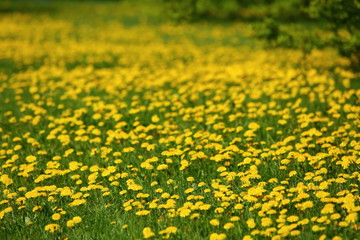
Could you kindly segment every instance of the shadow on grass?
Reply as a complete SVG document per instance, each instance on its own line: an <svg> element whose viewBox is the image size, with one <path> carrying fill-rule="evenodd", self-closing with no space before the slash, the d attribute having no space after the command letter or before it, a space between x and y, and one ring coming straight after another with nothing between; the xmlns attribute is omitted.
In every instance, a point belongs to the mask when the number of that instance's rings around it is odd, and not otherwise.
<svg viewBox="0 0 360 240"><path fill-rule="evenodd" d="M188 22L203 22L219 24L217 23L226 24L237 22L252 23L259 23L263 22L267 18L272 18L276 19L280 23L288 24L293 23L312 24L317 23L313 19L309 18L309 16L304 13L300 11L294 12L296 11L285 11L280 14L275 14L268 11L258 12L252 12L247 9L242 9L236 12L223 13L215 12L208 11L199 13L193 16L189 16L181 17L177 20Z"/></svg>
<svg viewBox="0 0 360 240"><path fill-rule="evenodd" d="M43 0L23 1L25 0L15 1L5 0L0 2L0 14L19 13L54 13L58 12L58 8L57 7L52 1L48 0Z"/></svg>

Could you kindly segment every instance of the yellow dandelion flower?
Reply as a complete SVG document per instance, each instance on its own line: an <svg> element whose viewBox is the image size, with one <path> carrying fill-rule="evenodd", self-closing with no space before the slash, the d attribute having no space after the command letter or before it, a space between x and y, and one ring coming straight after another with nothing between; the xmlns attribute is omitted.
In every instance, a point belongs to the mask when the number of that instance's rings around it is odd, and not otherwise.
<svg viewBox="0 0 360 240"><path fill-rule="evenodd" d="M152 232L152 231L150 227L145 227L143 230L143 235L145 239L150 238L156 235Z"/></svg>
<svg viewBox="0 0 360 240"><path fill-rule="evenodd" d="M182 217L185 217L190 215L191 211L190 209L182 209L179 214L181 218Z"/></svg>
<svg viewBox="0 0 360 240"><path fill-rule="evenodd" d="M66 224L67 227L70 228L75 226L75 222L72 220L68 220Z"/></svg>
<svg viewBox="0 0 360 240"><path fill-rule="evenodd" d="M52 215L52 219L56 221L60 219L61 218L61 214L57 213L56 213Z"/></svg>
<svg viewBox="0 0 360 240"><path fill-rule="evenodd" d="M339 236L335 236L331 239L334 240L342 240L343 238Z"/></svg>
<svg viewBox="0 0 360 240"><path fill-rule="evenodd" d="M250 122L252 123L249 123L248 127L250 128L248 129L256 130L260 128L260 125L259 124L255 122Z"/></svg>
<svg viewBox="0 0 360 240"><path fill-rule="evenodd" d="M267 227L271 225L272 224L272 220L270 218L266 217L261 219L261 224L263 227Z"/></svg>
<svg viewBox="0 0 360 240"><path fill-rule="evenodd" d="M148 210L140 210L142 211L138 211L137 210L136 215L140 216L144 216L149 214L151 212Z"/></svg>
<svg viewBox="0 0 360 240"><path fill-rule="evenodd" d="M212 219L211 221L210 219L210 224L214 226L218 226L220 223L218 219Z"/></svg>
<svg viewBox="0 0 360 240"><path fill-rule="evenodd" d="M288 217L287 216L287 221L290 222L297 222L299 218L298 216L293 215Z"/></svg>
<svg viewBox="0 0 360 240"><path fill-rule="evenodd" d="M235 209L239 210L244 208L244 205L239 203L235 205L234 208Z"/></svg>
<svg viewBox="0 0 360 240"><path fill-rule="evenodd" d="M213 233L211 234L209 239L212 240L222 240L226 239L226 234L221 233L223 234Z"/></svg>
<svg viewBox="0 0 360 240"><path fill-rule="evenodd" d="M356 212L353 212L349 214L345 217L345 221L349 223L355 223L357 220L358 216Z"/></svg>
<svg viewBox="0 0 360 240"><path fill-rule="evenodd" d="M250 235L246 235L241 239L244 240L253 240L253 239Z"/></svg>
<svg viewBox="0 0 360 240"><path fill-rule="evenodd" d="M30 155L28 156L27 156L25 160L30 163L35 162L37 160L36 156Z"/></svg>
<svg viewBox="0 0 360 240"><path fill-rule="evenodd" d="M224 224L223 228L227 230L233 228L234 226L234 224L232 223L228 223Z"/></svg>
<svg viewBox="0 0 360 240"><path fill-rule="evenodd" d="M341 215L338 213L334 213L333 215L332 213L330 217L332 220L336 220L341 218Z"/></svg>
<svg viewBox="0 0 360 240"><path fill-rule="evenodd" d="M77 224L81 222L82 220L83 219L79 216L75 216L75 218L74 216L72 220L75 221L73 222Z"/></svg>
<svg viewBox="0 0 360 240"><path fill-rule="evenodd" d="M334 209L335 205L331 203L329 203L325 205L321 211L321 214L329 214L334 212Z"/></svg>
<svg viewBox="0 0 360 240"><path fill-rule="evenodd" d="M254 220L255 219L250 218L252 219L248 219L246 223L247 223L248 227L252 229L253 228L255 228L256 224Z"/></svg>
<svg viewBox="0 0 360 240"><path fill-rule="evenodd" d="M51 233L56 231L60 229L60 225L56 224L49 224L44 227L45 231L47 231L51 232Z"/></svg>
<svg viewBox="0 0 360 240"><path fill-rule="evenodd" d="M219 207L215 209L215 213L223 213L225 211L224 208L220 207Z"/></svg>
<svg viewBox="0 0 360 240"><path fill-rule="evenodd" d="M159 122L160 120L160 119L157 115L153 115L151 118L151 121L155 123Z"/></svg>
<svg viewBox="0 0 360 240"><path fill-rule="evenodd" d="M171 227L167 227L166 230L170 233L174 233L172 234L176 233L178 228L174 226L169 226Z"/></svg>
<svg viewBox="0 0 360 240"><path fill-rule="evenodd" d="M0 181L4 184L5 184L6 187L14 183L12 179L6 174L4 174L0 176Z"/></svg>

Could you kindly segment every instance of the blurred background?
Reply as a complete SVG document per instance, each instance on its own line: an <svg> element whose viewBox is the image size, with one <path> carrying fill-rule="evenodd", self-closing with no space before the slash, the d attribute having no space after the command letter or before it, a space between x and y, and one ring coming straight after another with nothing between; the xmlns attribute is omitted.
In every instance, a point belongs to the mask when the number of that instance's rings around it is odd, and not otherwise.
<svg viewBox="0 0 360 240"><path fill-rule="evenodd" d="M141 0L94 0L90 1L84 0L69 1L51 0L1 0L0 5L0 15L15 13L47 14L53 17L67 17L75 23L80 23L86 21L92 22L101 21L111 25L111 21L123 24L126 28L141 24L154 25L165 24L193 24L222 25L227 26L237 23L244 23L250 28L252 39L260 40L265 48L283 48L298 49L302 51L305 57L315 49L333 48L342 56L350 60L350 68L357 73L360 69L360 0L221 0Z"/></svg>

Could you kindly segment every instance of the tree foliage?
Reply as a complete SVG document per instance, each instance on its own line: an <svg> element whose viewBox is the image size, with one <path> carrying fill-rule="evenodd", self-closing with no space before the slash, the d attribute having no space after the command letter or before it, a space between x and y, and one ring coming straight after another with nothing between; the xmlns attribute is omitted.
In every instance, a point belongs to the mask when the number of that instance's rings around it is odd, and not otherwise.
<svg viewBox="0 0 360 240"><path fill-rule="evenodd" d="M360 0L298 0L299 8L311 18L322 23L323 29L330 32L330 38L324 39L320 34L315 31L297 31L297 29L284 29L281 23L273 18L265 20L261 25L258 32L258 36L263 39L267 40L269 46L297 48L303 50L304 54L309 54L314 48L332 47L336 48L341 55L349 59L351 64L351 68L355 71L360 71Z"/></svg>
<svg viewBox="0 0 360 240"><path fill-rule="evenodd" d="M286 1L280 0L225 0L221 1L213 0L164 0L167 4L167 9L170 9L171 16L178 20L185 20L189 21L204 20L206 17L235 19L243 14L248 9L253 10L257 8L265 10L259 19L261 23L259 27L256 28L258 37L267 41L269 47L278 47L297 48L302 50L305 55L309 54L312 50L327 47L331 47L336 48L341 55L349 59L353 70L360 71L360 0L290 0ZM313 28L309 29L305 26L301 27L303 23L310 20L313 25L320 26L317 30ZM287 16L292 16L292 20L294 24L289 27ZM329 33L324 37L324 31Z"/></svg>
<svg viewBox="0 0 360 240"><path fill-rule="evenodd" d="M165 4L168 13L173 19L180 20L194 21L201 20L208 18L223 19L233 19L242 9L256 5L267 5L271 4L277 0L224 0L220 1L216 0L162 0Z"/></svg>
<svg viewBox="0 0 360 240"><path fill-rule="evenodd" d="M311 0L307 9L310 16L316 19L321 19L326 21L329 29L334 33L333 38L332 45L337 48L340 54L346 57L350 60L354 70L360 70L360 0Z"/></svg>

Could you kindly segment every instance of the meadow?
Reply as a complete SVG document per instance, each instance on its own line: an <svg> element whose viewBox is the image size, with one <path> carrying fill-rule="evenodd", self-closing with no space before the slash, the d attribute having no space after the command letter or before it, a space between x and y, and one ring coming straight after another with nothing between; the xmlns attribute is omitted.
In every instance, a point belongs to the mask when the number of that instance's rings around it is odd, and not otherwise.
<svg viewBox="0 0 360 240"><path fill-rule="evenodd" d="M37 8L13 6L0 11L0 239L240 239L246 240L255 239L359 239L360 123L360 77L348 69L349 63L332 49L314 50L305 58L301 51L282 48L268 49L253 37L254 29L244 22L220 23L175 23L155 18L161 14L148 5L111 2L100 3L72 2L57 3L56 8L45 3Z"/></svg>

